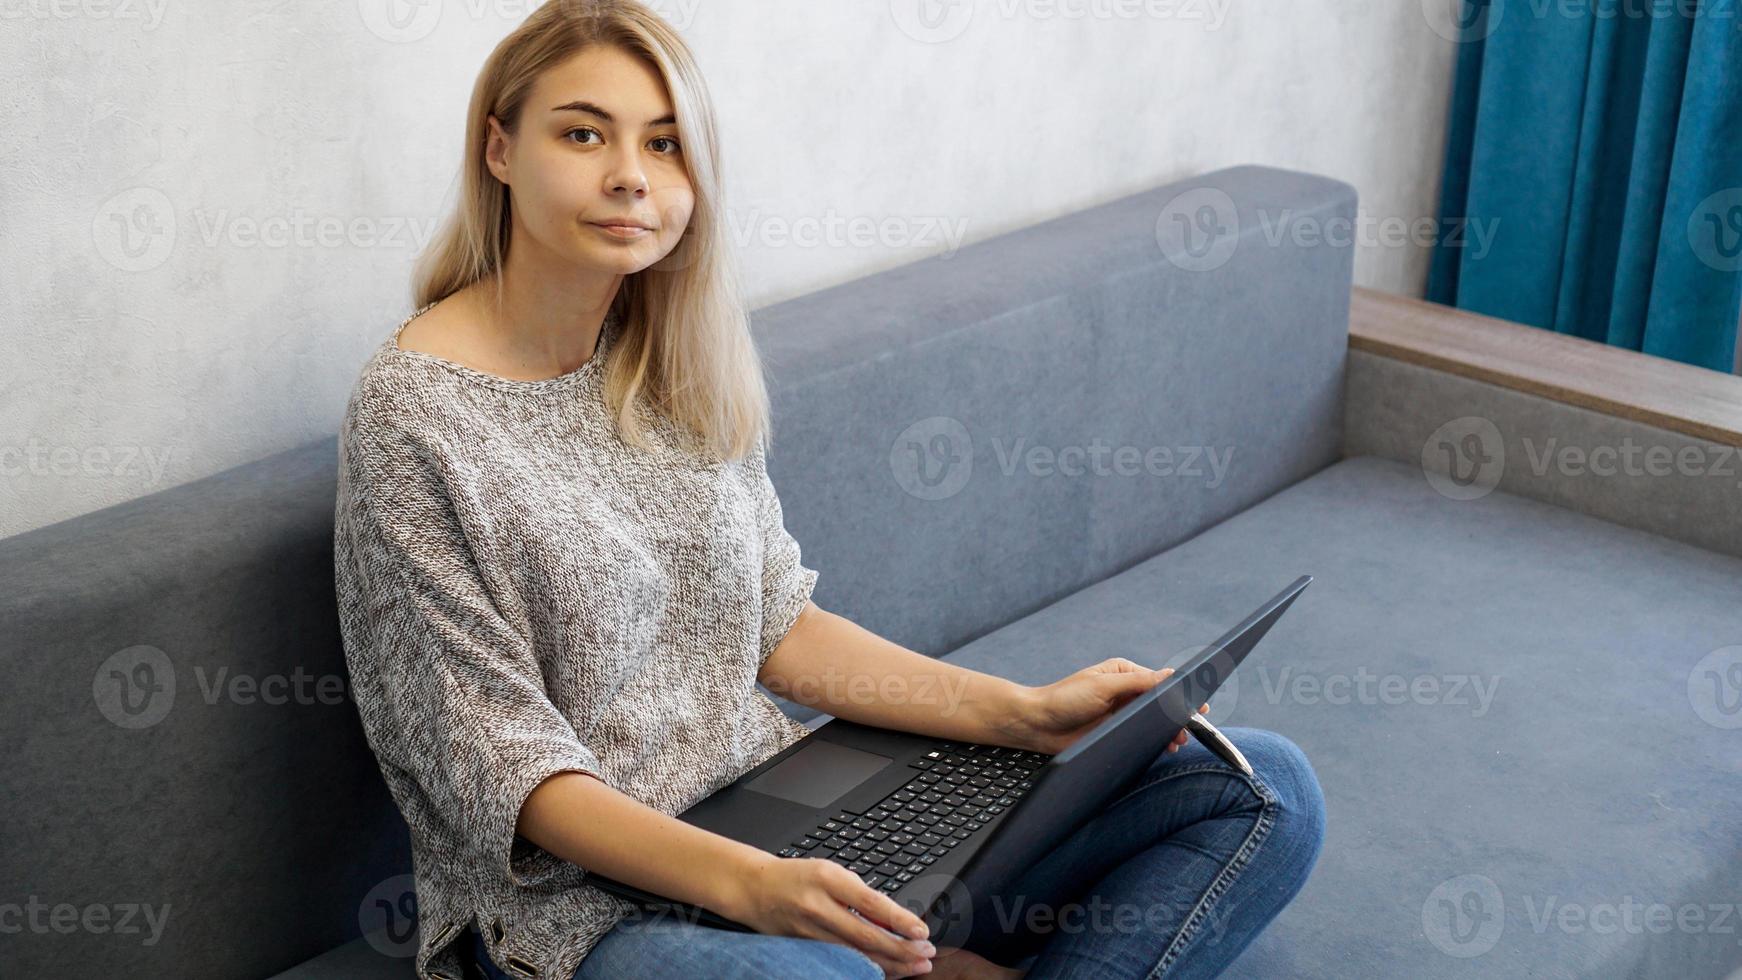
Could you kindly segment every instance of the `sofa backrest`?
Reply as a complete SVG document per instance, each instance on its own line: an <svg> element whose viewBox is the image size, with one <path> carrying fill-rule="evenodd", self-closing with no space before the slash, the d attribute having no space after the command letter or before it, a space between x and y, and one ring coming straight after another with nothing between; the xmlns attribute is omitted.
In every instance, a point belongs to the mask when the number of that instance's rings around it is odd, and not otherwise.
<svg viewBox="0 0 1742 980"><path fill-rule="evenodd" d="M0 939L0 976L263 977L359 934L359 914L369 893L410 867L408 839L349 701L334 595L332 543L337 447L330 439L0 542L0 653L8 683L0 686L0 753L4 754L5 829L0 831L0 902L40 904L39 923Z"/></svg>
<svg viewBox="0 0 1742 980"><path fill-rule="evenodd" d="M1353 221L1355 192L1334 179L1244 166L1173 184L756 312L754 323L775 396L776 436L769 463L792 531L819 574L818 603L928 654L945 651L1170 546L1330 463L1337 453L1352 249L1275 228ZM337 447L331 438L205 479L0 542L0 733L6 806L0 873L25 928L6 938L8 975L266 976L348 940L402 900L410 864L404 826L387 795L349 700L334 603L331 543Z"/></svg>
<svg viewBox="0 0 1742 980"><path fill-rule="evenodd" d="M1184 540L1336 460L1339 452L1356 193L1341 181L1295 172L1245 165L1161 187L767 308L754 315L775 401L775 436L768 464L790 528L818 577L815 602L913 650L939 655Z"/></svg>

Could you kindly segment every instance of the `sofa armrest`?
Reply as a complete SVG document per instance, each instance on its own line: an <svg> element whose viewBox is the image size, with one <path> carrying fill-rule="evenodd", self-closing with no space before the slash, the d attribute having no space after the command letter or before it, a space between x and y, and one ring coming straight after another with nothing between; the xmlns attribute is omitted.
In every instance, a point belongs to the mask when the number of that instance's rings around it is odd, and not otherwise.
<svg viewBox="0 0 1742 980"><path fill-rule="evenodd" d="M1427 481L1453 499L1472 500L1499 488L1729 554L1742 554L1742 378L1437 304L1358 288L1352 295L1346 398L1344 455L1379 455L1419 464Z"/></svg>
<svg viewBox="0 0 1742 980"><path fill-rule="evenodd" d="M1742 446L1742 378L1629 350L1434 303L1358 287L1353 290L1350 325L1350 348L1515 390L1724 445Z"/></svg>

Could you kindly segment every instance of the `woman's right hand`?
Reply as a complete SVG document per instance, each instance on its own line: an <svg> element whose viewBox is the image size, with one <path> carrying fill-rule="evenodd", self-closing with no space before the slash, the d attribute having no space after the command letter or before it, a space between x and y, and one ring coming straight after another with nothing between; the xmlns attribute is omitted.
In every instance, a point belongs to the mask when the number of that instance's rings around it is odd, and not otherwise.
<svg viewBox="0 0 1742 980"><path fill-rule="evenodd" d="M887 978L907 977L929 972L936 950L926 937L929 931L920 918L888 896L866 885L858 875L833 861L811 858L785 858L763 854L738 878L735 898L720 912L730 918L765 934L812 938L844 944L864 952L884 970ZM877 926L916 938L903 940Z"/></svg>

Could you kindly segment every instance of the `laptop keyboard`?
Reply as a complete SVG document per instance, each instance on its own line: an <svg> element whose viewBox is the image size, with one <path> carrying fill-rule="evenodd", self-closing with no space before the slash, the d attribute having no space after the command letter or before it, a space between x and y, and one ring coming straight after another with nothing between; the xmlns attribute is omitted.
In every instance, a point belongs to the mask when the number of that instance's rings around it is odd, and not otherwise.
<svg viewBox="0 0 1742 980"><path fill-rule="evenodd" d="M886 893L893 892L983 828L990 820L1016 803L1031 786L1030 774L1050 759L1049 755L1005 747L942 741L908 766L916 772L907 782L861 813L842 809L778 853L781 857L809 857L829 859L859 874L868 885Z"/></svg>

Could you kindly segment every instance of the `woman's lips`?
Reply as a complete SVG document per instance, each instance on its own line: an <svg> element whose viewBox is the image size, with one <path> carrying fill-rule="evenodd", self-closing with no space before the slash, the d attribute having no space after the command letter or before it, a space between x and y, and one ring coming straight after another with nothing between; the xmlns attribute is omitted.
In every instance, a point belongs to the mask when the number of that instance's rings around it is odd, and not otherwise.
<svg viewBox="0 0 1742 980"><path fill-rule="evenodd" d="M634 240L652 234L651 230L634 225L590 223L612 237L624 240Z"/></svg>

